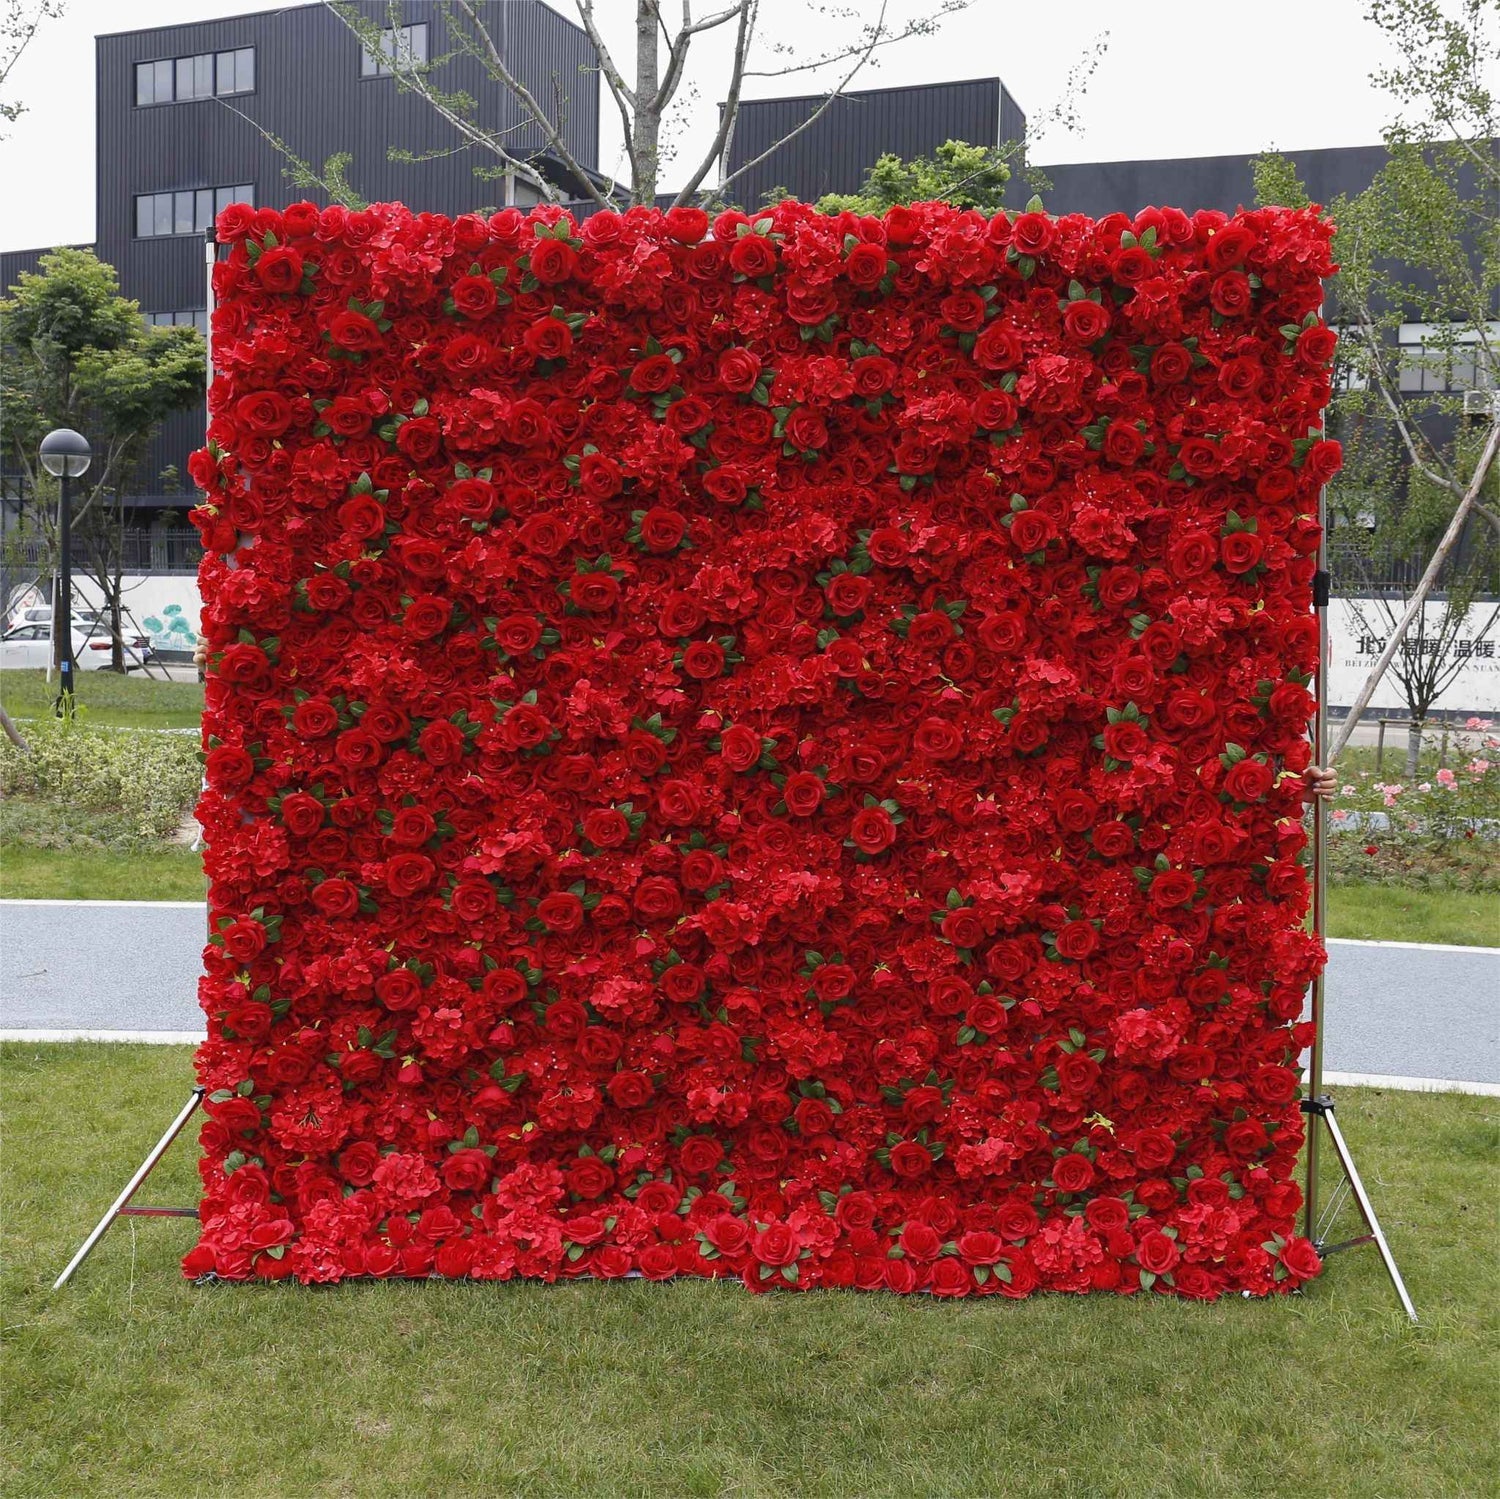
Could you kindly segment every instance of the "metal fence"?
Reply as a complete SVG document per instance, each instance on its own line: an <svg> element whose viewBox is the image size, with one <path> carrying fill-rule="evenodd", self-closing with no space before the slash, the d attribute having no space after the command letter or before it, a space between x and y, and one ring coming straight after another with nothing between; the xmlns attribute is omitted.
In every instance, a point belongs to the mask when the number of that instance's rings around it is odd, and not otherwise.
<svg viewBox="0 0 1500 1499"><path fill-rule="evenodd" d="M128 573L196 573L203 551L199 534L193 527L176 528L127 529L120 536L121 571ZM23 541L6 541L3 552L6 571L39 574L52 568L52 554L43 542L34 539ZM86 570L92 561L82 544L75 539L72 549L72 563L75 570Z"/></svg>

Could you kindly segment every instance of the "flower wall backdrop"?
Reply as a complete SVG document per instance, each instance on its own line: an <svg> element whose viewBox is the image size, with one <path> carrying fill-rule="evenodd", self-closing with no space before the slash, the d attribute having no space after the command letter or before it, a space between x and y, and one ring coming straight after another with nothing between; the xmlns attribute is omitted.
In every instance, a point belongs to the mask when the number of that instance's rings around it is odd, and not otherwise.
<svg viewBox="0 0 1500 1499"><path fill-rule="evenodd" d="M1322 949L1307 933L1300 790L1317 634L1311 603L1318 492L1339 456L1318 434L1334 337L1317 317L1332 231L1313 211L990 218L933 204L863 219L785 203L753 217L639 209L576 222L558 209L448 219L392 207L225 211L208 447L194 458L210 668L205 728L211 939L206 953L202 1236L184 1268L226 1277L734 1275L753 1289L826 1285L1019 1297L1039 1288L1210 1296L1289 1289L1319 1268L1310 1244L1295 1237L1299 1013Z"/></svg>

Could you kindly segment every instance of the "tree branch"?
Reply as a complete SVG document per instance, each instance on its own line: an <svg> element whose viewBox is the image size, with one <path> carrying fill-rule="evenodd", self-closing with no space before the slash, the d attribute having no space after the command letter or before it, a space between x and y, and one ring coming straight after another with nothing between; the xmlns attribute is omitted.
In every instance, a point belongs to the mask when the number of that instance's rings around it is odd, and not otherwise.
<svg viewBox="0 0 1500 1499"><path fill-rule="evenodd" d="M1373 367L1376 388L1388 410L1414 468L1432 483L1449 493L1461 496L1464 487L1454 479L1439 472L1430 465L1442 461L1424 434L1417 428L1430 462L1421 457L1412 429L1392 391L1379 350L1378 338L1366 306L1362 302L1357 305L1357 314Z"/></svg>
<svg viewBox="0 0 1500 1499"><path fill-rule="evenodd" d="M758 0L744 0L739 9L739 26L735 44L734 63L723 112L713 142L698 167L676 197L673 206L684 206L698 190L705 178L716 162L723 160L733 133L738 114L745 67L758 15Z"/></svg>
<svg viewBox="0 0 1500 1499"><path fill-rule="evenodd" d="M910 21L900 30L884 35L884 16L887 6L882 4L879 18L868 29L864 38L843 48L806 62L791 64L783 68L763 70L747 70L745 77L785 77L835 64L858 55L863 61L877 49L895 44L915 36L931 34L941 20L952 14L970 8L975 0L942 0L932 14ZM781 47L783 53L791 48Z"/></svg>
<svg viewBox="0 0 1500 1499"><path fill-rule="evenodd" d="M532 117L564 164L581 182L586 192L600 207L608 208L614 206L595 186L590 175L575 158L563 137L561 123L554 123L521 80L512 73L481 19L472 0L455 0L461 10L470 20L485 46L493 72L510 91Z"/></svg>
<svg viewBox="0 0 1500 1499"><path fill-rule="evenodd" d="M883 0L876 23L870 28L865 46L850 69L808 118L758 155L722 177L712 192L717 195L731 182L764 161L804 132L823 116L867 62L880 42L888 0ZM726 136L730 113L727 109L720 126L719 137Z"/></svg>

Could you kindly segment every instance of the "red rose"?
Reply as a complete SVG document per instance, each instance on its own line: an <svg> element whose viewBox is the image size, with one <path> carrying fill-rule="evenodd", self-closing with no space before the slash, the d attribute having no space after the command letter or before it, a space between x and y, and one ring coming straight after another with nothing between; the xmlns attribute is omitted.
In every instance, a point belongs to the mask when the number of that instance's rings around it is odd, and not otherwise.
<svg viewBox="0 0 1500 1499"><path fill-rule="evenodd" d="M1257 801L1269 791L1273 783L1273 776L1269 767L1257 760L1247 757L1239 760L1227 771L1222 784L1225 792L1236 802L1249 803Z"/></svg>
<svg viewBox="0 0 1500 1499"><path fill-rule="evenodd" d="M772 1222L756 1234L751 1246L754 1257L762 1264L778 1267L792 1265L800 1255L800 1247L796 1233L790 1226L784 1223Z"/></svg>
<svg viewBox="0 0 1500 1499"><path fill-rule="evenodd" d="M845 261L845 272L852 284L863 289L873 288L881 282L887 271L887 252L883 246L869 243L859 243L851 249Z"/></svg>
<svg viewBox="0 0 1500 1499"><path fill-rule="evenodd" d="M296 836L310 836L322 827L325 815L322 803L306 793L295 792L283 797L280 808L280 817L284 826Z"/></svg>
<svg viewBox="0 0 1500 1499"><path fill-rule="evenodd" d="M984 936L984 928L977 914L971 908L961 908L948 912L943 918L939 928L944 938L954 946L963 949L971 949L977 946Z"/></svg>
<svg viewBox="0 0 1500 1499"><path fill-rule="evenodd" d="M577 266L577 255L571 246L563 240L552 238L544 238L536 241L529 254L529 267L532 274L541 282L548 285L557 285L573 275Z"/></svg>
<svg viewBox="0 0 1500 1499"><path fill-rule="evenodd" d="M1013 516L1010 531L1011 538L1018 550L1025 555L1042 550L1056 535L1052 522L1046 515L1034 510L1022 510Z"/></svg>
<svg viewBox="0 0 1500 1499"><path fill-rule="evenodd" d="M655 1094L650 1078L639 1072L621 1071L612 1075L607 1086L607 1090L613 1103L622 1108L643 1108Z"/></svg>
<svg viewBox="0 0 1500 1499"><path fill-rule="evenodd" d="M1080 961L1095 951L1098 945L1098 932L1091 921L1078 920L1065 923L1058 931L1056 941L1057 950L1064 957L1074 961Z"/></svg>
<svg viewBox="0 0 1500 1499"><path fill-rule="evenodd" d="M303 273L303 260L299 252L287 246L278 246L262 251L255 264L255 272L257 279L266 290L273 293L289 293L297 290L301 284Z"/></svg>
<svg viewBox="0 0 1500 1499"><path fill-rule="evenodd" d="M1064 325L1069 337L1079 344L1088 345L1096 342L1108 332L1111 322L1110 314L1101 303L1085 297L1070 302L1064 316Z"/></svg>
<svg viewBox="0 0 1500 1499"><path fill-rule="evenodd" d="M705 1222L703 1230L704 1238L721 1255L734 1256L743 1252L751 1241L751 1228L744 1220L723 1212Z"/></svg>
<svg viewBox="0 0 1500 1499"><path fill-rule="evenodd" d="M1142 1269L1154 1275L1162 1275L1171 1271L1180 1261L1180 1252L1173 1239L1158 1231L1151 1231L1142 1236L1136 1247L1136 1258Z"/></svg>
<svg viewBox="0 0 1500 1499"><path fill-rule="evenodd" d="M331 919L340 919L350 916L359 908L359 889L349 881L340 877L323 880L312 893L313 904L322 915Z"/></svg>
<svg viewBox="0 0 1500 1499"><path fill-rule="evenodd" d="M1237 531L1223 537L1221 541L1221 552L1226 570L1235 574L1243 574L1258 564L1262 559L1264 547L1259 535L1246 531Z"/></svg>
<svg viewBox="0 0 1500 1499"><path fill-rule="evenodd" d="M671 552L680 545L687 530L687 519L679 512L655 505L641 517L640 528L642 541L649 549L659 552Z"/></svg>
<svg viewBox="0 0 1500 1499"><path fill-rule="evenodd" d="M1104 1234L1119 1232L1128 1227L1130 1220L1130 1212L1128 1204L1120 1198L1110 1197L1095 1197L1087 1204L1085 1215L1090 1226L1097 1232Z"/></svg>
<svg viewBox="0 0 1500 1499"><path fill-rule="evenodd" d="M555 892L542 898L536 908L537 918L551 931L564 934L578 930L582 924L584 908L577 895L570 892Z"/></svg>
<svg viewBox="0 0 1500 1499"><path fill-rule="evenodd" d="M220 933L226 952L237 961L244 962L252 960L262 952L266 945L266 931L258 921L243 919L231 924Z"/></svg>
<svg viewBox="0 0 1500 1499"><path fill-rule="evenodd" d="M576 575L570 582L569 595L573 603L580 609L590 613L603 613L613 608L620 599L620 587L618 579L606 572L593 572Z"/></svg>
<svg viewBox="0 0 1500 1499"><path fill-rule="evenodd" d="M598 1157L592 1155L579 1158L565 1173L568 1189L579 1197L590 1199L598 1198L614 1184L615 1174L611 1167Z"/></svg>
<svg viewBox="0 0 1500 1499"><path fill-rule="evenodd" d="M457 726L446 720L440 720L426 726L418 736L418 751L431 765L439 766L455 764L462 757L466 742L464 734Z"/></svg>
<svg viewBox="0 0 1500 1499"><path fill-rule="evenodd" d="M724 351L720 356L718 366L718 380L726 390L743 394L753 389L763 368L760 359L748 349L734 347Z"/></svg>
<svg viewBox="0 0 1500 1499"><path fill-rule="evenodd" d="M1322 1262L1316 1247L1306 1238L1294 1235L1283 1247L1279 1257L1281 1262L1292 1276L1299 1281L1313 1278L1321 1272Z"/></svg>
<svg viewBox="0 0 1500 1499"><path fill-rule="evenodd" d="M1086 1157L1070 1153L1057 1158L1053 1164L1052 1174L1054 1185L1058 1191L1068 1193L1084 1192L1095 1180L1094 1166Z"/></svg>
<svg viewBox="0 0 1500 1499"><path fill-rule="evenodd" d="M475 1192L482 1190L489 1182L495 1170L490 1156L483 1149L463 1149L450 1154L443 1163L441 1174L444 1182L452 1191Z"/></svg>
<svg viewBox="0 0 1500 1499"><path fill-rule="evenodd" d="M267 436L279 435L287 430L292 420L292 406L285 397L274 391L259 391L240 398L235 407L236 420L253 434Z"/></svg>
<svg viewBox="0 0 1500 1499"><path fill-rule="evenodd" d="M910 1179L926 1175L931 1169L932 1161L930 1153L926 1147L914 1141L902 1141L892 1147L890 1153L890 1167L893 1173L899 1177Z"/></svg>
<svg viewBox="0 0 1500 1499"><path fill-rule="evenodd" d="M449 295L457 312L468 318L475 319L482 318L496 309L498 298L496 284L487 276L469 273L453 283Z"/></svg>
<svg viewBox="0 0 1500 1499"><path fill-rule="evenodd" d="M1139 1132L1129 1147L1133 1152L1138 1169L1148 1173L1162 1170L1171 1165L1176 1156L1177 1148L1170 1135L1161 1130L1147 1129Z"/></svg>
<svg viewBox="0 0 1500 1499"><path fill-rule="evenodd" d="M1011 228L1011 243L1019 255L1037 256L1050 247L1054 241L1056 233L1054 224L1046 214L1038 212L1026 212L1017 217Z"/></svg>
<svg viewBox="0 0 1500 1499"><path fill-rule="evenodd" d="M798 772L788 777L783 788L783 795L789 814L798 817L808 817L814 814L824 799L824 783L818 776L807 772Z"/></svg>
<svg viewBox="0 0 1500 1499"><path fill-rule="evenodd" d="M869 855L878 854L892 846L896 840L896 823L884 808L877 806L862 809L854 815L851 825L851 838L860 850Z"/></svg>
<svg viewBox="0 0 1500 1499"><path fill-rule="evenodd" d="M678 1152L678 1159L684 1171L691 1175L701 1175L713 1170L723 1158L723 1148L717 1139L710 1135L694 1134L684 1141Z"/></svg>
<svg viewBox="0 0 1500 1499"><path fill-rule="evenodd" d="M759 279L773 274L777 264L776 250L767 237L755 234L747 234L737 239L731 248L729 260L733 271L748 279Z"/></svg>
<svg viewBox="0 0 1500 1499"><path fill-rule="evenodd" d="M939 1297L953 1297L965 1295L974 1289L974 1280L965 1264L957 1258L945 1258L937 1261L932 1270L930 1289L932 1295Z"/></svg>
<svg viewBox="0 0 1500 1499"><path fill-rule="evenodd" d="M657 354L648 356L635 365L630 375L630 385L643 394L660 394L670 389L677 382L677 365L667 354Z"/></svg>

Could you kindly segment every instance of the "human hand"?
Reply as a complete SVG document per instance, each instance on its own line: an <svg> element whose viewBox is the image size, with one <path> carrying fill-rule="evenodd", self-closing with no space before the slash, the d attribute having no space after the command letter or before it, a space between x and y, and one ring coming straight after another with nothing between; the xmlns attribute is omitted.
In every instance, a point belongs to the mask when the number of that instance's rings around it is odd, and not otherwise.
<svg viewBox="0 0 1500 1499"><path fill-rule="evenodd" d="M1335 795L1337 790L1337 776L1335 770L1314 765L1308 767L1304 772L1304 799L1310 803L1320 797L1329 798Z"/></svg>

